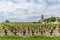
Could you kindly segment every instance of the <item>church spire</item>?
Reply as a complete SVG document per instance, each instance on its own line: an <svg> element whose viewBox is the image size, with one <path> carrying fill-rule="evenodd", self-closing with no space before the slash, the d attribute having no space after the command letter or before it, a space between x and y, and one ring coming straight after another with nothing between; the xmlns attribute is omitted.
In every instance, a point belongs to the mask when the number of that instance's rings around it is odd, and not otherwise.
<svg viewBox="0 0 60 40"><path fill-rule="evenodd" d="M42 13L41 18L41 22L45 21L44 20L44 15Z"/></svg>

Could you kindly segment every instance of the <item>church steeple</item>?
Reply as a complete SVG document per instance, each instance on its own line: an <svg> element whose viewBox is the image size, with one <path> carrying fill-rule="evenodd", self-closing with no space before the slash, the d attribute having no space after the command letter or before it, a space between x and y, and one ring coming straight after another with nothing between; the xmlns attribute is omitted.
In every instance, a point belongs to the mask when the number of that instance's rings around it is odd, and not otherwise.
<svg viewBox="0 0 60 40"><path fill-rule="evenodd" d="M41 22L45 21L44 20L44 15L42 13L41 18Z"/></svg>

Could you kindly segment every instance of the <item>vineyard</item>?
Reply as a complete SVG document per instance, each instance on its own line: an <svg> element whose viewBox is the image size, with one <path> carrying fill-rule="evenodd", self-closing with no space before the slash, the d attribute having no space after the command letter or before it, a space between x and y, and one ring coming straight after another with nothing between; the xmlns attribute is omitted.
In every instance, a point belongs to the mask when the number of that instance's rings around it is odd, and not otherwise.
<svg viewBox="0 0 60 40"><path fill-rule="evenodd" d="M40 35L47 36L60 36L60 25L58 24L45 23L41 24L43 23L27 23L29 22L25 23L21 23L15 22L17 23L0 23L0 35L10 35L14 36L12 35L23 36L33 36L35 35L40 36L38 35L42 36Z"/></svg>

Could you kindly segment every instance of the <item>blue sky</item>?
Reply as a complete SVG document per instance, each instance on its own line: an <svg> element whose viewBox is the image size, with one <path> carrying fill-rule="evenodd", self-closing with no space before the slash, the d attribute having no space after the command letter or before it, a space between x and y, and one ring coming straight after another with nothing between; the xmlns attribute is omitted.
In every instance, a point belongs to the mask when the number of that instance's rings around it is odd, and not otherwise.
<svg viewBox="0 0 60 40"><path fill-rule="evenodd" d="M0 22L4 22L5 20L9 20L13 22L27 22L38 21L40 18L41 14L44 14L44 17L47 18L53 16L60 17L60 0L0 0Z"/></svg>

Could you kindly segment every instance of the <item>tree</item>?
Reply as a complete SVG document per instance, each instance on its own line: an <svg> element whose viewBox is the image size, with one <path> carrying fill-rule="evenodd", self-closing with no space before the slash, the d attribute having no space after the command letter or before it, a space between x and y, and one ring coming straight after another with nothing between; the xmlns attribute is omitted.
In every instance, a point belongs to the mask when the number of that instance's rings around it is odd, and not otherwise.
<svg viewBox="0 0 60 40"><path fill-rule="evenodd" d="M11 22L9 20L5 20L6 24L7 23Z"/></svg>
<svg viewBox="0 0 60 40"><path fill-rule="evenodd" d="M55 22L56 20L56 18L57 18L58 22L60 22L60 18L58 17L50 17L51 18L48 18L44 19L44 22L47 22L45 21L50 22Z"/></svg>

